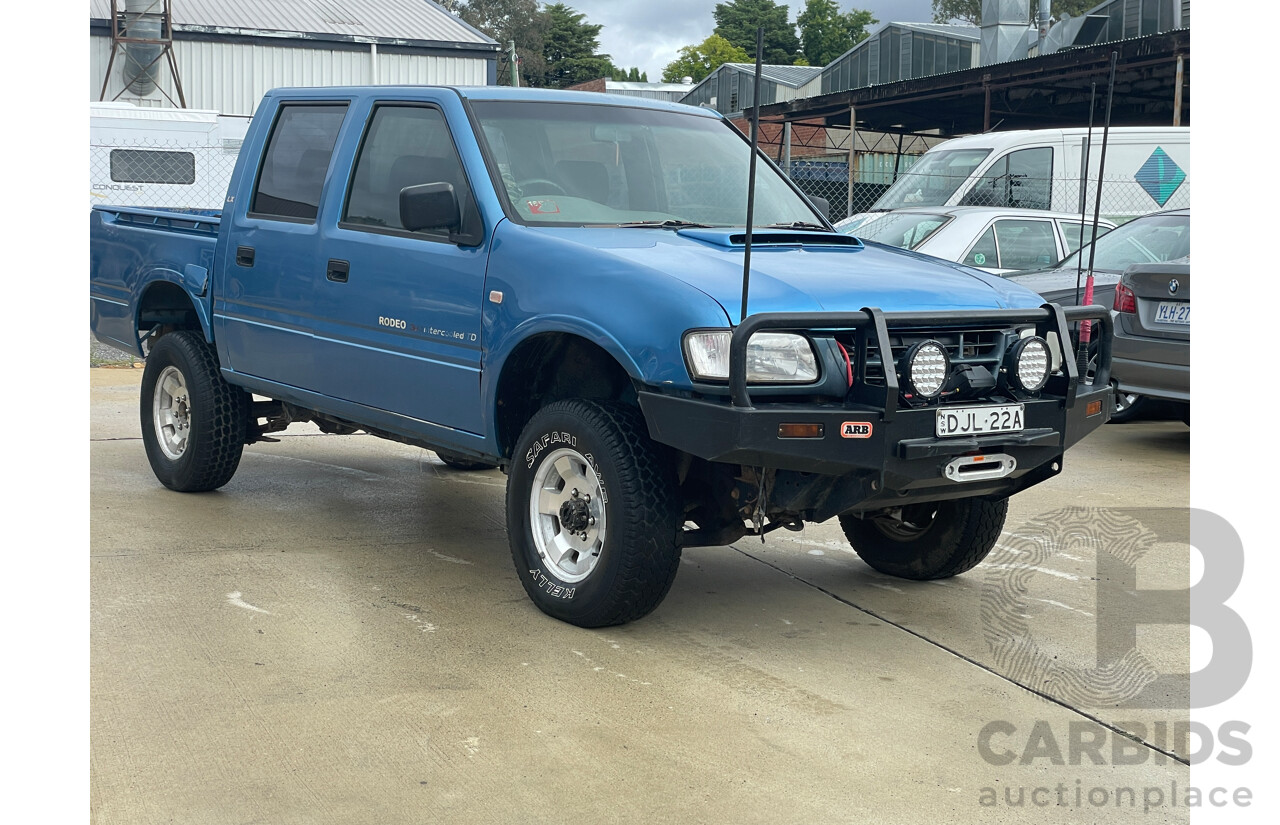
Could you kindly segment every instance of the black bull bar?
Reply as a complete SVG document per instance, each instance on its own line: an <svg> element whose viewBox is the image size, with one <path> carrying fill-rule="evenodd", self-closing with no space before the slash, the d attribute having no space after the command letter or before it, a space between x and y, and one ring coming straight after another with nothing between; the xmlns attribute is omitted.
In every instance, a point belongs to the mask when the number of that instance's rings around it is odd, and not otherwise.
<svg viewBox="0 0 1280 825"><path fill-rule="evenodd" d="M1066 376L1065 399L1067 409L1074 407L1081 378L1074 354L1068 348L1071 343L1070 324L1085 321L1098 321L1102 334L1096 337L1098 348L1092 386L1106 387L1110 379L1113 323L1109 310L1099 305L1065 308L1057 304L1047 303L1036 309L955 310L951 311L886 313L869 307L856 312L764 313L749 316L733 330L730 348L729 386L732 406L749 410L752 406L746 382L746 361L748 342L754 333L764 330L806 332L818 330L865 330L876 345L884 362L884 383L882 387L861 387L862 391L882 390L883 397L874 400L883 411L883 421L891 421L897 409L899 390L896 372L891 362L890 325L897 332L960 325L987 324L1010 326L1033 323L1039 336L1046 339L1051 331L1056 333Z"/></svg>

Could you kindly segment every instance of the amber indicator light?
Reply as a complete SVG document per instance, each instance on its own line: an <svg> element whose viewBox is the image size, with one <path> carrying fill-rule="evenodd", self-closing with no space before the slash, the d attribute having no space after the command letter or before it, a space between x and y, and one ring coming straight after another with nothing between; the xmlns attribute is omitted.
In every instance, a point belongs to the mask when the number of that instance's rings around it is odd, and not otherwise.
<svg viewBox="0 0 1280 825"><path fill-rule="evenodd" d="M1102 410L1102 401L1100 400L1089 401L1086 407L1086 417L1092 417L1101 414Z"/></svg>

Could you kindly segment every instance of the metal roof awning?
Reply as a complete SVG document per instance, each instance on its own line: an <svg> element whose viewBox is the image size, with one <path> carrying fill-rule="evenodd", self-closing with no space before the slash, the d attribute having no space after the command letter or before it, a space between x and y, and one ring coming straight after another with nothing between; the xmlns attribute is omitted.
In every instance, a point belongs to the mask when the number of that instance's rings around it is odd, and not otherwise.
<svg viewBox="0 0 1280 825"><path fill-rule="evenodd" d="M1091 84L1097 82L1100 96L1104 95L1112 51L1119 52L1112 125L1146 125L1189 124L1189 88L1190 32L1184 29L1132 39L1061 51L1048 55L760 106L761 121L849 128L851 110L856 109L857 129L886 133L960 135L995 130L1075 127L1087 124Z"/></svg>
<svg viewBox="0 0 1280 825"><path fill-rule="evenodd" d="M173 7L173 29L176 34L360 43L396 46L445 48L496 52L500 47L494 40L434 3L417 0L303 0L182 0ZM108 24L111 16L111 0L90 0L90 26Z"/></svg>

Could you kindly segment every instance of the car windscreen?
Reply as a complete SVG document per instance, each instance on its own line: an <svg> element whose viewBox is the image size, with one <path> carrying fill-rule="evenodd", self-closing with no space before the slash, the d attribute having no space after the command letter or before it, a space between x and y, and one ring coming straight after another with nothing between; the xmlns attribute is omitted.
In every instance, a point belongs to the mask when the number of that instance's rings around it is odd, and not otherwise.
<svg viewBox="0 0 1280 825"><path fill-rule="evenodd" d="M1093 255L1093 266L1095 270L1114 271L1119 272L1136 263L1158 263L1171 261L1190 256L1190 219L1188 215L1150 215L1135 219L1108 232L1096 241L1096 251ZM1058 264L1059 268L1075 268L1089 265L1091 245L1087 245Z"/></svg>
<svg viewBox="0 0 1280 825"><path fill-rule="evenodd" d="M973 172L991 152L990 148L938 150L928 152L883 193L873 206L876 212L912 206L942 206L970 176Z"/></svg>
<svg viewBox="0 0 1280 825"><path fill-rule="evenodd" d="M745 226L751 145L726 121L698 115L626 106L528 101L476 101L472 105L495 176L495 186L511 217L528 224L653 225L689 223L716 226ZM822 219L773 167L762 161L757 166L754 224L760 226L798 222L821 225Z"/></svg>
<svg viewBox="0 0 1280 825"><path fill-rule="evenodd" d="M890 213L871 221L854 231L859 238L886 244L913 251L940 228L951 220L949 216L937 214L905 213Z"/></svg>

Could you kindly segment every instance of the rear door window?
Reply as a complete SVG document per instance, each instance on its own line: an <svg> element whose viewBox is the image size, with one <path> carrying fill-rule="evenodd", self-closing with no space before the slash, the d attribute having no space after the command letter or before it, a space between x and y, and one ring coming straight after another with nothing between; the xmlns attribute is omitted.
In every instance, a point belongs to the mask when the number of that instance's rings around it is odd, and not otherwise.
<svg viewBox="0 0 1280 825"><path fill-rule="evenodd" d="M1002 269L1022 270L1042 267L1053 263L1058 259L1057 248L1052 223L1046 220L1001 219L993 225L999 250L999 264Z"/></svg>
<svg viewBox="0 0 1280 825"><path fill-rule="evenodd" d="M1059 220L1059 225L1068 255L1078 250L1082 244L1082 237L1093 238L1093 223L1089 222L1082 225L1079 221ZM1104 223L1099 223L1096 236L1101 237L1114 227Z"/></svg>
<svg viewBox="0 0 1280 825"><path fill-rule="evenodd" d="M282 107L269 139L250 207L251 216L310 222L316 219L324 180L347 108L345 104L304 105L296 104Z"/></svg>

